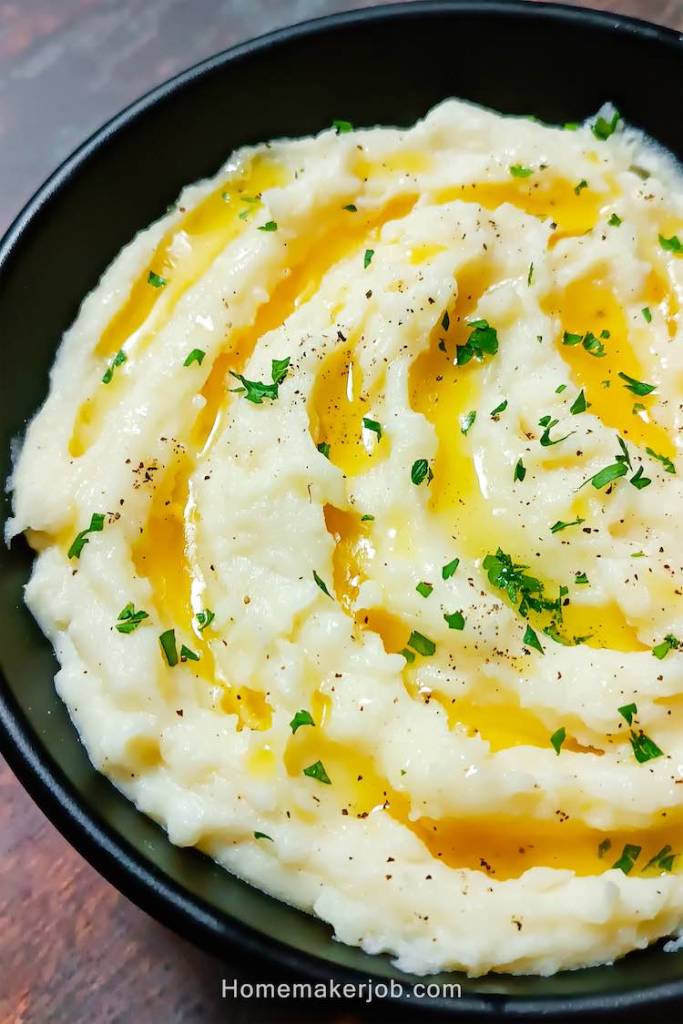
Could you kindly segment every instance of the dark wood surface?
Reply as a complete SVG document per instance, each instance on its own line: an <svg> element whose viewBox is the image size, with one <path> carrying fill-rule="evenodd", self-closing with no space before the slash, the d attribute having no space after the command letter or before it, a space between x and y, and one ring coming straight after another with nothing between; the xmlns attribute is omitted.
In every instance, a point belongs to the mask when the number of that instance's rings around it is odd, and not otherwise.
<svg viewBox="0 0 683 1024"><path fill-rule="evenodd" d="M131 904L84 862L39 811L0 758L0 1024L212 1024L216 1022L284 1022L308 1019L310 1013L284 1004L226 1003L220 999L220 981L240 973L196 951ZM0 0L0 232L4 229L26 199L56 164L97 126L138 95L201 58L241 40L279 26L342 9L374 5L372 0L90 0ZM683 30L683 0L593 0L588 6L631 14ZM316 1020L349 1024L357 1018L342 1008L319 1005Z"/></svg>

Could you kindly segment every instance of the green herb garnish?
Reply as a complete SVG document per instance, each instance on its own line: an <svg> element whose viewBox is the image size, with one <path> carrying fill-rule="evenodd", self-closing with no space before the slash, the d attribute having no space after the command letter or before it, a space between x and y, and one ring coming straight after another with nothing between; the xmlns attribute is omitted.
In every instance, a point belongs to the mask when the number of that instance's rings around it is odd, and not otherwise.
<svg viewBox="0 0 683 1024"><path fill-rule="evenodd" d="M499 419L500 414L506 410L508 406L508 400L504 400L490 412L490 417L495 420Z"/></svg>
<svg viewBox="0 0 683 1024"><path fill-rule="evenodd" d="M569 527L580 525L586 520L578 516L574 521L558 521L553 524L551 528L551 533L554 534L560 532Z"/></svg>
<svg viewBox="0 0 683 1024"><path fill-rule="evenodd" d="M441 573L442 579L446 580L452 577L455 573L458 567L459 563L459 558L456 557L451 561L442 567Z"/></svg>
<svg viewBox="0 0 683 1024"><path fill-rule="evenodd" d="M651 311L649 307L643 307L641 311L643 317L648 324L652 322L652 316Z"/></svg>
<svg viewBox="0 0 683 1024"><path fill-rule="evenodd" d="M149 617L148 613L141 609L136 611L132 602L129 602L121 611L117 617L116 630L123 634L129 634L135 631L145 618Z"/></svg>
<svg viewBox="0 0 683 1024"><path fill-rule="evenodd" d="M347 120L336 119L332 121L332 125L337 135L347 133L353 131L353 124Z"/></svg>
<svg viewBox="0 0 683 1024"><path fill-rule="evenodd" d="M436 644L430 639L417 631L412 631L408 641L408 647L420 654L424 656L432 656L435 652L436 648Z"/></svg>
<svg viewBox="0 0 683 1024"><path fill-rule="evenodd" d="M623 372L619 370L618 377L625 381L625 388L632 393L640 397L650 394L656 389L656 385L654 385L639 381Z"/></svg>
<svg viewBox="0 0 683 1024"><path fill-rule="evenodd" d="M523 638L523 644L532 648L543 654L544 652L541 644L536 633L528 623Z"/></svg>
<svg viewBox="0 0 683 1024"><path fill-rule="evenodd" d="M659 660L664 659L671 650L678 650L683 646L683 642L678 639L672 634L667 634L664 640L655 646L652 650L652 654Z"/></svg>
<svg viewBox="0 0 683 1024"><path fill-rule="evenodd" d="M677 235L673 235L668 239L660 234L658 237L660 246L663 250L678 254L683 253L683 245Z"/></svg>
<svg viewBox="0 0 683 1024"><path fill-rule="evenodd" d="M578 183L574 188L574 193L579 196L582 190L588 187L588 183L586 179L581 179Z"/></svg>
<svg viewBox="0 0 683 1024"><path fill-rule="evenodd" d="M467 324L472 330L464 345L457 347L456 360L458 365L464 365L475 357L481 361L487 354L492 355L498 352L498 339L496 329L490 326L484 318L475 321L471 321Z"/></svg>
<svg viewBox="0 0 683 1024"><path fill-rule="evenodd" d="M364 258L363 263L364 269L367 269L371 262L374 256L374 249L366 249L364 253Z"/></svg>
<svg viewBox="0 0 683 1024"><path fill-rule="evenodd" d="M193 661L200 661L199 655L184 644L182 644L180 651L180 661L183 662L190 660Z"/></svg>
<svg viewBox="0 0 683 1024"><path fill-rule="evenodd" d="M194 348L185 359L183 364L186 368L196 362L197 364L201 365L206 353L202 350L198 348Z"/></svg>
<svg viewBox="0 0 683 1024"><path fill-rule="evenodd" d="M170 629L159 635L159 640L162 652L169 666L174 668L178 663L178 656L176 644L175 629Z"/></svg>
<svg viewBox="0 0 683 1024"><path fill-rule="evenodd" d="M271 363L271 373L272 383L265 383L258 381L251 381L242 375L231 370L230 374L242 383L241 388L229 389L234 393L244 394L246 399L255 404L262 404L264 397L274 400L278 397L279 385L286 377L290 361L290 356L283 359L273 359Z"/></svg>
<svg viewBox="0 0 683 1024"><path fill-rule="evenodd" d="M412 466L411 471L411 479L414 485L419 486L426 478L428 485L433 480L433 473L427 459L422 458L415 461Z"/></svg>
<svg viewBox="0 0 683 1024"><path fill-rule="evenodd" d="M114 357L102 377L102 383L109 384L113 378L115 369L127 361L127 356L123 350L119 350Z"/></svg>
<svg viewBox="0 0 683 1024"><path fill-rule="evenodd" d="M79 558L85 545L89 542L88 534L102 531L104 526L105 514L101 513L93 513L91 517L90 525L85 529L81 531L77 534L68 551L67 556L69 559L74 558Z"/></svg>
<svg viewBox="0 0 683 1024"><path fill-rule="evenodd" d="M278 228L277 222L270 220L262 225L258 226L258 230L265 232L275 232Z"/></svg>
<svg viewBox="0 0 683 1024"><path fill-rule="evenodd" d="M612 866L613 869L619 869L625 874L629 874L641 852L641 847L636 845L626 844L623 849L622 854Z"/></svg>
<svg viewBox="0 0 683 1024"><path fill-rule="evenodd" d="M331 447L329 443L324 441L317 444L317 450L322 454L328 459L330 458Z"/></svg>
<svg viewBox="0 0 683 1024"><path fill-rule="evenodd" d="M657 453L651 447L646 447L646 452L653 458L661 463L664 467L665 471L671 474L675 474L676 470L675 466L671 459L664 455Z"/></svg>
<svg viewBox="0 0 683 1024"><path fill-rule="evenodd" d="M460 419L460 430L463 435L467 435L470 429L476 420L477 415L476 410L471 410Z"/></svg>
<svg viewBox="0 0 683 1024"><path fill-rule="evenodd" d="M318 761L303 769L303 774L320 782L326 784L331 784L331 781L323 765L322 761L318 760Z"/></svg>
<svg viewBox="0 0 683 1024"><path fill-rule="evenodd" d="M381 440L382 434L382 428L379 422L373 419L367 417L363 417L362 422L364 427L368 430L374 432L377 436L378 441Z"/></svg>
<svg viewBox="0 0 683 1024"><path fill-rule="evenodd" d="M296 733L297 729L303 726L315 726L314 719L308 710L302 709L296 712L293 718L289 723L292 733Z"/></svg>
<svg viewBox="0 0 683 1024"><path fill-rule="evenodd" d="M255 839L265 839L273 842L272 837L265 833L258 831L254 831L253 835Z"/></svg>
<svg viewBox="0 0 683 1024"><path fill-rule="evenodd" d="M516 464L514 469L513 480L515 482L522 482L525 478L527 470L526 469L521 458L519 458Z"/></svg>
<svg viewBox="0 0 683 1024"><path fill-rule="evenodd" d="M560 727L550 736L550 742L556 753L559 756L563 744L566 738L566 731L565 727Z"/></svg>
<svg viewBox="0 0 683 1024"><path fill-rule="evenodd" d="M209 609L203 609L197 613L196 618L197 625L200 632L207 628L215 618L215 613Z"/></svg>
<svg viewBox="0 0 683 1024"><path fill-rule="evenodd" d="M424 599L430 596L433 590L433 586L430 582L422 581L416 585L416 590Z"/></svg>
<svg viewBox="0 0 683 1024"><path fill-rule="evenodd" d="M552 446L562 442L572 435L575 431L571 431L567 434L561 437L551 440L550 431L560 422L556 419L552 419L550 415L544 415L539 421L539 425L545 428L540 439L540 444L544 447Z"/></svg>
<svg viewBox="0 0 683 1024"><path fill-rule="evenodd" d="M464 629L466 620L460 610L452 613L445 613L443 617L450 629L461 631Z"/></svg>
<svg viewBox="0 0 683 1024"><path fill-rule="evenodd" d="M147 282L154 288L163 288L168 284L168 280L155 272L150 270L148 274Z"/></svg>
<svg viewBox="0 0 683 1024"><path fill-rule="evenodd" d="M584 412L587 410L589 403L587 403L583 389L582 389L570 407L570 413L576 415Z"/></svg>
<svg viewBox="0 0 683 1024"><path fill-rule="evenodd" d="M620 226L623 222L621 218L614 211L610 216L608 220L608 225L616 227Z"/></svg>
<svg viewBox="0 0 683 1024"><path fill-rule="evenodd" d="M533 173L533 169L519 164L509 165L509 173L516 178L525 178L531 176Z"/></svg>
<svg viewBox="0 0 683 1024"><path fill-rule="evenodd" d="M604 116L599 116L591 126L591 130L596 138L602 141L608 139L615 131L620 120L620 113L615 109L612 116L608 121Z"/></svg>
<svg viewBox="0 0 683 1024"><path fill-rule="evenodd" d="M315 582L321 591L328 597L333 598L326 584L325 583L315 570L313 570L313 578Z"/></svg>

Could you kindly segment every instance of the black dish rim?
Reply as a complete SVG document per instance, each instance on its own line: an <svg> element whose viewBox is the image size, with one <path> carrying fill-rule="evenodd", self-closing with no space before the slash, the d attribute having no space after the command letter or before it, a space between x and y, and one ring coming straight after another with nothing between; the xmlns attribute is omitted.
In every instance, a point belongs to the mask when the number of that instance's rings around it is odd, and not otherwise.
<svg viewBox="0 0 683 1024"><path fill-rule="evenodd" d="M4 674L0 671L0 752L37 805L73 847L111 884L155 919L210 953L227 946L293 975L315 982L383 982L383 976L368 974L299 951L240 922L190 894L141 856L123 836L105 825L90 812L62 771L56 766L14 698ZM393 3L316 18L264 34L201 61L144 94L91 134L37 189L0 240L0 273L18 253L23 236L39 222L41 212L100 147L157 103L226 64L277 45L345 25L414 15L416 8L427 13L448 10L461 13L504 14L534 20L545 19L557 26L578 22L668 44L680 43L683 36L675 30L634 18L603 11L522 0L419 0L407 3ZM518 997L466 993L455 1003L443 996L421 1002L421 1009L459 1016L470 1013L480 1018L503 1016L524 1019L642 1009L683 997L683 978L623 993L570 996ZM408 1007L411 993L405 991L396 1001Z"/></svg>

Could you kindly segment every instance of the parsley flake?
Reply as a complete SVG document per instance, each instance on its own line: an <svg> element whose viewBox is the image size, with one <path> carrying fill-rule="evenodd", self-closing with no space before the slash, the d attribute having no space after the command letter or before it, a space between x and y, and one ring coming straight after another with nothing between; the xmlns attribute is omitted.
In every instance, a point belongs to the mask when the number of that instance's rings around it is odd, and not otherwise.
<svg viewBox="0 0 683 1024"><path fill-rule="evenodd" d="M615 227L619 226L623 223L622 218L619 217L615 211L610 216L608 220L608 225Z"/></svg>
<svg viewBox="0 0 683 1024"><path fill-rule="evenodd" d="M317 444L317 449L325 458L329 459L330 455L331 447L329 443L324 441Z"/></svg>
<svg viewBox="0 0 683 1024"><path fill-rule="evenodd" d="M290 362L290 356L283 359L272 359L271 364L271 373L272 383L265 383L258 381L251 381L242 375L232 370L229 373L243 384L241 388L229 389L234 393L244 394L246 399L255 404L262 404L264 397L274 400L278 397L279 385L286 378Z"/></svg>
<svg viewBox="0 0 683 1024"><path fill-rule="evenodd" d="M368 430L374 432L377 436L378 441L381 440L382 434L382 428L379 422L373 419L367 417L363 417L362 422L364 427Z"/></svg>
<svg viewBox="0 0 683 1024"><path fill-rule="evenodd" d="M315 726L314 719L308 710L302 709L296 712L289 724L293 735L297 730L297 729L303 726Z"/></svg>
<svg viewBox="0 0 683 1024"><path fill-rule="evenodd" d="M641 846L630 844L626 844L623 848L622 854L612 866L612 869L619 869L625 874L629 874L641 852Z"/></svg>
<svg viewBox="0 0 683 1024"><path fill-rule="evenodd" d="M533 169L519 164L514 164L509 166L509 173L516 178L525 178L531 176L533 173Z"/></svg>
<svg viewBox="0 0 683 1024"><path fill-rule="evenodd" d="M148 274L147 282L154 288L161 288L165 287L168 283L168 279L167 279L151 270L150 270Z"/></svg>
<svg viewBox="0 0 683 1024"><path fill-rule="evenodd" d="M630 740L634 755L638 763L645 763L653 759L663 756L663 751L658 747L656 743L642 732L638 733L631 731Z"/></svg>
<svg viewBox="0 0 683 1024"><path fill-rule="evenodd" d="M536 633L528 623L523 638L523 644L536 650L543 655L544 652L542 646Z"/></svg>
<svg viewBox="0 0 683 1024"><path fill-rule="evenodd" d="M303 769L303 774L320 782L326 784L331 784L331 780L327 774L322 761L319 760Z"/></svg>
<svg viewBox="0 0 683 1024"><path fill-rule="evenodd" d="M546 447L552 446L562 442L572 435L576 431L571 431L567 434L555 439L551 439L550 432L559 422L557 419L553 419L548 415L544 415L539 421L539 425L545 428L540 439L541 446Z"/></svg>
<svg viewBox="0 0 683 1024"><path fill-rule="evenodd" d="M168 629L159 636L159 641L161 648L163 654L169 667L175 667L178 663L178 656L174 629Z"/></svg>
<svg viewBox="0 0 683 1024"><path fill-rule="evenodd" d="M85 545L89 542L88 534L102 531L104 526L105 516L103 513L93 513L91 517L90 525L85 529L81 531L77 534L68 551L67 556L69 559L74 558L79 558Z"/></svg>
<svg viewBox="0 0 683 1024"><path fill-rule="evenodd" d="M582 388L578 395L570 407L570 413L575 415L586 411L589 405L586 400L583 389Z"/></svg>
<svg viewBox="0 0 683 1024"><path fill-rule="evenodd" d="M136 611L132 602L129 602L121 611L117 617L116 630L123 634L129 634L135 631L145 618L149 617L148 613L141 609Z"/></svg>
<svg viewBox="0 0 683 1024"><path fill-rule="evenodd" d="M185 359L183 364L186 368L196 362L199 365L201 365L206 353L202 350L198 348L194 348Z"/></svg>
<svg viewBox="0 0 683 1024"><path fill-rule="evenodd" d="M566 731L565 727L560 727L550 736L550 742L558 756L559 756L562 746L566 738Z"/></svg>
<svg viewBox="0 0 683 1024"><path fill-rule="evenodd" d="M199 632L203 632L211 623L215 617L215 613L209 609L202 609L196 615L196 620Z"/></svg>
<svg viewBox="0 0 683 1024"><path fill-rule="evenodd" d="M678 650L683 646L683 642L679 640L672 634L667 634L664 640L655 646L652 650L653 656L660 660L664 659L671 650Z"/></svg>
<svg viewBox="0 0 683 1024"><path fill-rule="evenodd" d="M278 228L277 222L270 220L262 225L258 226L258 230L265 232L275 232Z"/></svg>
<svg viewBox="0 0 683 1024"><path fill-rule="evenodd" d="M411 479L414 485L418 486L426 479L428 485L433 479L433 473L429 464L428 460L423 458L415 461L412 466L411 471Z"/></svg>
<svg viewBox="0 0 683 1024"><path fill-rule="evenodd" d="M353 124L347 120L336 119L332 121L332 127L335 131L337 135L347 133L353 131Z"/></svg>
<svg viewBox="0 0 683 1024"><path fill-rule="evenodd" d="M515 466L514 471L513 478L513 482L522 482L525 478L527 470L526 469L521 458L519 458Z"/></svg>
<svg viewBox="0 0 683 1024"><path fill-rule="evenodd" d="M363 266L366 270L371 263L374 256L375 251L372 249L366 249L364 253Z"/></svg>
<svg viewBox="0 0 683 1024"><path fill-rule="evenodd" d="M416 590L424 599L430 596L433 590L433 586L430 582L422 581L416 585Z"/></svg>
<svg viewBox="0 0 683 1024"><path fill-rule="evenodd" d="M343 207L344 210L348 212L357 212L357 207L355 204L351 203L344 206Z"/></svg>
<svg viewBox="0 0 683 1024"><path fill-rule="evenodd" d="M449 628L454 630L463 631L466 621L461 611L457 611L452 613L445 613L443 617Z"/></svg>
<svg viewBox="0 0 683 1024"><path fill-rule="evenodd" d="M182 644L180 651L180 661L185 662L189 660L194 661L199 661L200 659L199 655L184 644Z"/></svg>
<svg viewBox="0 0 683 1024"><path fill-rule="evenodd" d="M620 113L615 109L612 117L608 120L602 116L598 116L595 121L591 126L592 133L598 140L605 141L614 133L621 118Z"/></svg>
<svg viewBox="0 0 683 1024"><path fill-rule="evenodd" d="M436 644L430 639L417 631L412 631L409 638L407 646L422 655L427 657L434 655L436 648Z"/></svg>
<svg viewBox="0 0 683 1024"><path fill-rule="evenodd" d="M476 357L480 362L488 355L496 354L498 350L498 342L497 331L484 318L475 321L471 321L467 324L472 330L464 345L457 346L456 359L458 365L464 365Z"/></svg>
<svg viewBox="0 0 683 1024"><path fill-rule="evenodd" d="M649 307L643 307L641 311L643 317L648 324L652 322L652 315L651 311Z"/></svg>
<svg viewBox="0 0 683 1024"><path fill-rule="evenodd" d="M654 868L658 868L666 872L672 872L674 861L677 855L673 853L671 845L667 844L655 854L642 870L646 871Z"/></svg>
<svg viewBox="0 0 683 1024"><path fill-rule="evenodd" d="M477 415L476 410L471 410L460 419L460 430L463 435L467 435L470 429L476 420Z"/></svg>
<svg viewBox="0 0 683 1024"><path fill-rule="evenodd" d="M254 831L253 835L255 839L265 839L273 842L272 837L267 834L263 832L258 831Z"/></svg>
<svg viewBox="0 0 683 1024"><path fill-rule="evenodd" d="M664 455L656 452L651 447L646 447L646 452L653 458L661 463L664 467L665 471L671 474L675 474L676 470L675 466L671 459Z"/></svg>
<svg viewBox="0 0 683 1024"><path fill-rule="evenodd" d="M127 356L123 350L119 350L110 363L101 379L104 384L109 384L113 378L115 369L127 361Z"/></svg>
<svg viewBox="0 0 683 1024"><path fill-rule="evenodd" d="M668 239L660 234L658 237L661 248L665 251L671 252L675 254L679 254L683 253L683 244L677 236L673 235Z"/></svg>
<svg viewBox="0 0 683 1024"><path fill-rule="evenodd" d="M558 521L553 524L551 528L551 533L554 534L560 532L569 527L580 525L586 520L578 516L574 521Z"/></svg>
<svg viewBox="0 0 683 1024"><path fill-rule="evenodd" d="M313 578L315 582L320 589L324 594L332 599L332 596L326 584L325 583L315 570L313 570Z"/></svg>
<svg viewBox="0 0 683 1024"><path fill-rule="evenodd" d="M574 192L578 197L582 191L588 187L588 183L586 179L581 179L574 188Z"/></svg>
<svg viewBox="0 0 683 1024"><path fill-rule="evenodd" d="M499 418L500 414L506 410L508 406L508 400L504 400L490 412L490 417L497 421Z"/></svg>
<svg viewBox="0 0 683 1024"><path fill-rule="evenodd" d="M640 397L650 394L656 389L656 385L651 384L640 381L619 370L618 377L626 382L623 386L630 392Z"/></svg>
<svg viewBox="0 0 683 1024"><path fill-rule="evenodd" d="M442 579L446 580L452 577L455 573L458 567L459 563L459 558L456 557L451 561L443 566L441 571Z"/></svg>

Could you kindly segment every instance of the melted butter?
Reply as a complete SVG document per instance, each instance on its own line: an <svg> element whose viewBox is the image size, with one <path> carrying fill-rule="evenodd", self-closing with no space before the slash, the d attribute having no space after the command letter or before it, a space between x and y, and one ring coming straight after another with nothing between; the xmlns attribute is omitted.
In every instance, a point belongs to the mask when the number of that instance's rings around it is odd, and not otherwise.
<svg viewBox="0 0 683 1024"><path fill-rule="evenodd" d="M357 176L366 181L372 178L380 178L393 174L405 174L410 175L422 173L430 170L433 164L433 156L424 150L403 150L389 154L380 160L370 160L363 156L357 158L353 166L353 171Z"/></svg>
<svg viewBox="0 0 683 1024"><path fill-rule="evenodd" d="M148 579L152 587L155 610L160 620L176 630L177 650L184 643L199 655L199 660L185 663L196 676L210 683L223 687L219 705L226 713L237 714L241 728L268 729L271 723L271 709L264 694L248 687L230 687L218 677L215 661L207 636L194 627L192 599L192 578L186 540L194 507L189 495L189 478L192 468L192 459L185 457L168 470L156 485L146 525L132 548L132 560L137 574Z"/></svg>
<svg viewBox="0 0 683 1024"><path fill-rule="evenodd" d="M528 178L512 178L508 181L501 182L464 184L439 190L436 194L437 202L444 203L458 200L477 203L487 209L494 210L505 203L510 203L527 214L541 218L550 218L557 226L550 238L551 244L563 237L581 235L592 229L598 221L601 208L610 199L607 194L595 192L590 187L581 189L577 195L574 183L540 172Z"/></svg>
<svg viewBox="0 0 683 1024"><path fill-rule="evenodd" d="M589 637L584 642L588 647L626 652L633 652L647 650L648 646L639 640L636 630L628 621L619 607L615 602L608 602L597 606L578 603L572 602L563 609L562 635L569 637Z"/></svg>
<svg viewBox="0 0 683 1024"><path fill-rule="evenodd" d="M411 249L409 254L410 262L414 265L419 265L432 259L445 250L444 246L434 243L427 243L415 246Z"/></svg>
<svg viewBox="0 0 683 1024"><path fill-rule="evenodd" d="M677 332L680 309L680 304L675 290L669 281L665 272L656 266L652 266L647 278L642 300L644 306L648 306L652 309L658 309L665 321L670 339L674 337Z"/></svg>
<svg viewBox="0 0 683 1024"><path fill-rule="evenodd" d="M656 396L637 397L627 390L618 375L620 371L640 381L647 381L648 377L630 342L625 315L611 290L603 281L585 277L571 283L562 293L550 296L544 303L545 311L558 315L562 326L557 348L570 368L577 386L583 389L591 407L590 411L632 443L671 456L675 455L674 446L666 431L651 419L651 411L656 402ZM603 357L593 356L579 344L570 347L562 343L563 331L583 335L590 331L598 338L603 330L609 331L609 338L601 339L606 350ZM645 417L634 414L633 408L636 402L645 406Z"/></svg>
<svg viewBox="0 0 683 1024"><path fill-rule="evenodd" d="M412 828L434 856L451 867L482 870L498 880L518 877L527 869L538 866L570 870L581 876L589 876L610 869L618 858L626 844L641 845L642 849L633 875L643 869L650 858L667 844L671 844L677 853L680 848L681 824L644 830L622 830L611 832L601 832L564 819L560 810L555 821L544 823L536 820L497 816L495 821L422 819ZM599 847L608 838L611 847L600 858Z"/></svg>
<svg viewBox="0 0 683 1024"><path fill-rule="evenodd" d="M445 709L450 729L462 729L470 736L478 735L488 743L492 752L515 746L526 745L547 747L549 743L549 730L539 718L516 702L476 703L465 698L453 698L437 690L423 695L425 702L434 699ZM497 685L495 681L482 679L480 683L483 687Z"/></svg>
<svg viewBox="0 0 683 1024"><path fill-rule="evenodd" d="M386 813L414 834L435 858L452 867L483 871L499 880L518 877L531 867L540 866L571 870L580 875L588 876L610 869L627 843L643 847L635 871L642 870L650 858L667 843L677 852L680 848L681 823L644 830L622 830L605 833L566 819L559 808L555 820L546 823L528 817L497 816L494 822L473 818L435 820L430 818L410 819L410 802L406 794L399 792L380 774L371 758L328 738L322 729L299 729L289 741L285 757L286 769L292 777L300 777L304 768L321 760L331 781L331 786L323 786L311 779L313 793L321 799L330 794L343 814L366 818L371 813ZM607 838L612 844L603 857L599 857L599 846ZM407 764L405 771L409 783L410 768ZM543 740L549 745L547 734Z"/></svg>
<svg viewBox="0 0 683 1024"><path fill-rule="evenodd" d="M434 479L430 485L430 507L446 521L449 531L457 537L458 547L464 553L476 557L493 545L493 551L500 541L481 487L472 453L471 431L468 437L462 434L460 423L463 417L478 405L481 366L474 360L464 366L454 365L455 345L464 343L469 332L467 321L471 319L480 299L491 283L490 271L485 264L477 263L460 269L457 280L457 299L454 309L449 312L449 330L444 333L440 316L431 334L429 345L412 363L409 378L409 393L412 408L426 417L434 427L438 442L438 450L433 465ZM446 353L438 347L442 339L446 345Z"/></svg>
<svg viewBox="0 0 683 1024"><path fill-rule="evenodd" d="M386 458L389 451L389 440L385 434L378 440L377 434L363 425L364 417L376 421L380 418L375 406L382 382L377 382L370 393L364 393L360 368L354 360L352 346L344 345L333 350L326 358L315 382L309 404L311 431L315 443L326 442L330 444L330 460L348 477L367 472L376 464Z"/></svg>
<svg viewBox="0 0 683 1024"><path fill-rule="evenodd" d="M224 182L188 211L182 219L167 230L155 249L148 266L135 282L127 299L109 323L97 344L98 355L111 356L121 349L140 329L156 305L163 300L165 319L169 318L176 304L189 287L203 274L226 244L243 229L245 222L238 214L250 211L247 216L253 217L259 205L247 203L243 197L255 198L264 191L285 184L286 172L268 156L258 155L237 174ZM147 280L150 269L169 282L162 288L153 288ZM182 247L173 243L182 232L184 243Z"/></svg>

